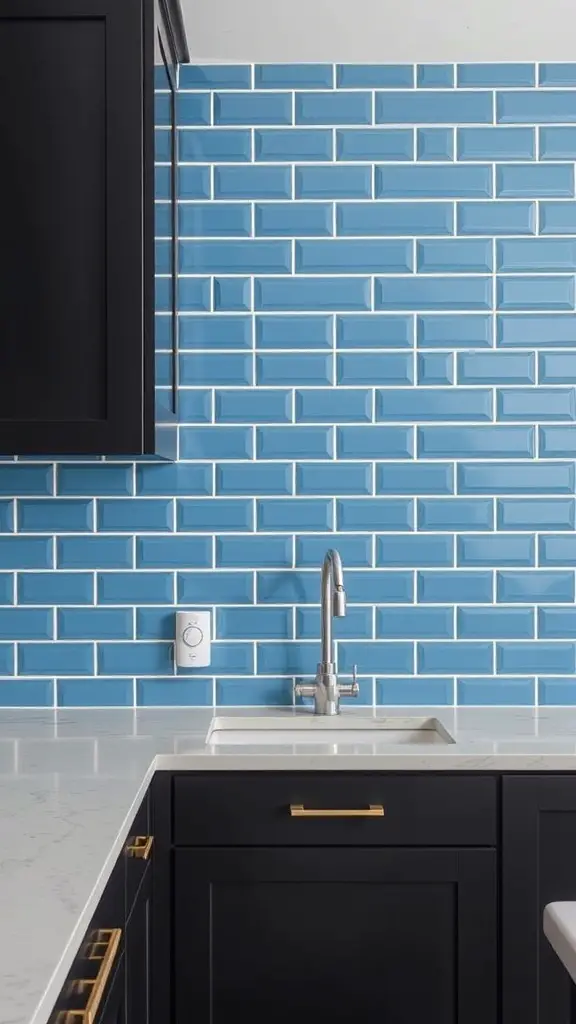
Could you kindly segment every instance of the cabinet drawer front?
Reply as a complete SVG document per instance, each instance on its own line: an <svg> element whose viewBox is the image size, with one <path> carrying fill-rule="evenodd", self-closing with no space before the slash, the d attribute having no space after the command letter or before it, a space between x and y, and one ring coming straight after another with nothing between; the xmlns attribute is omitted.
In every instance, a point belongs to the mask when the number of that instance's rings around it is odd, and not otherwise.
<svg viewBox="0 0 576 1024"><path fill-rule="evenodd" d="M124 856L126 867L126 916L129 917L137 894L148 867L153 857L154 850L153 845L154 841L151 831L149 792L147 792L133 822L132 827L124 846Z"/></svg>
<svg viewBox="0 0 576 1024"><path fill-rule="evenodd" d="M496 779L486 776L468 776L329 773L218 773L209 776L190 773L174 777L174 844L187 846L289 845L493 845L496 841Z"/></svg>

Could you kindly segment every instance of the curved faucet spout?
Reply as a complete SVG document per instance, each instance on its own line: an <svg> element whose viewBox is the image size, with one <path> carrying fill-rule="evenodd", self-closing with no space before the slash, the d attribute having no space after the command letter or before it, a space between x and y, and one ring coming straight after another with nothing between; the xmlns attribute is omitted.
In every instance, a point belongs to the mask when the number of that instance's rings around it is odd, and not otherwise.
<svg viewBox="0 0 576 1024"><path fill-rule="evenodd" d="M344 588L343 568L339 552L330 548L326 553L322 567L321 588L321 601L322 671L329 673L333 672L334 660L334 655L332 633L332 616L343 617L346 613L346 596Z"/></svg>

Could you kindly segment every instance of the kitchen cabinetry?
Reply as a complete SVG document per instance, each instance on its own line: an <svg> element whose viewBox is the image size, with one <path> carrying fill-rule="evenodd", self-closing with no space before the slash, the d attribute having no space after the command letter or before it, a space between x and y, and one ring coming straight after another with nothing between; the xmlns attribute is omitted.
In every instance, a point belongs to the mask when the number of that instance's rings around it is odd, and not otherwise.
<svg viewBox="0 0 576 1024"><path fill-rule="evenodd" d="M154 100L155 60L163 65L161 115L169 163L162 168L162 197L171 209L164 218L166 239L164 347L175 345L175 278L175 184L174 65L187 56L178 0L3 0L0 16L0 119L5 160L0 165L0 190L5 198L0 239L0 275L3 299L0 308L0 454L103 455L169 454L175 428L169 424L171 395L164 390L155 394L154 287Z"/></svg>

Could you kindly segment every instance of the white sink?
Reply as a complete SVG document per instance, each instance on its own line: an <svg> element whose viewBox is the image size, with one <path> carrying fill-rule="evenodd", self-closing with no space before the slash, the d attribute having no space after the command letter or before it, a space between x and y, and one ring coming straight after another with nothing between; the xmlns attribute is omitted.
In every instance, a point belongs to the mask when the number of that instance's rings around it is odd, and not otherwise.
<svg viewBox="0 0 576 1024"><path fill-rule="evenodd" d="M212 745L266 745L270 746L311 744L340 746L377 743L378 746L451 744L454 740L438 720L432 717L400 717L362 718L354 716L323 717L310 714L300 717L292 715L269 717L232 717L218 716L213 719L205 743Z"/></svg>

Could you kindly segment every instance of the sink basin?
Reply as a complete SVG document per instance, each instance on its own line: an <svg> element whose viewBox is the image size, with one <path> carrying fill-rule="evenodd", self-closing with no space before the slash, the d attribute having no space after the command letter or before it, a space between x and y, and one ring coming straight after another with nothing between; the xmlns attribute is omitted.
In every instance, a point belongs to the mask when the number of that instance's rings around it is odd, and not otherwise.
<svg viewBox="0 0 576 1024"><path fill-rule="evenodd" d="M266 745L270 746L311 744L347 746L368 744L382 746L451 744L454 740L438 720L432 717L400 717L362 718L354 716L323 717L310 715L298 717L292 715L272 717L230 717L218 716L213 719L206 741L209 745Z"/></svg>

